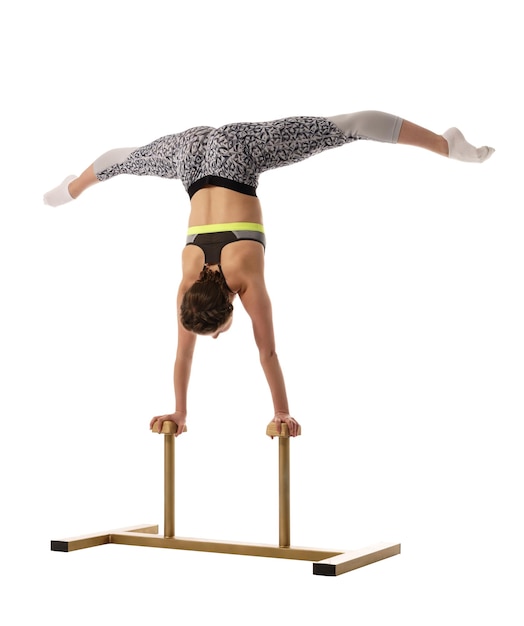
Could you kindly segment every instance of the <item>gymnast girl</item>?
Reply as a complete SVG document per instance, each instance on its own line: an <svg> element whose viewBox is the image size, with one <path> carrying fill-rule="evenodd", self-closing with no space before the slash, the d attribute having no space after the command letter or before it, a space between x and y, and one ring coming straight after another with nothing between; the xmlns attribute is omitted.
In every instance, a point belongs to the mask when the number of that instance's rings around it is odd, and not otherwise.
<svg viewBox="0 0 524 626"><path fill-rule="evenodd" d="M175 412L152 418L150 428L157 422L160 431L164 421L175 422L179 435L187 422L187 392L197 334L216 338L230 328L233 320L233 303L237 296L250 317L261 364L271 393L278 432L282 423L287 424L291 437L299 433L299 424L290 414L284 379L276 351L271 305L264 279L264 260L265 238L261 206L256 193L259 175L264 171L298 162L322 151L360 140L405 144L429 150L445 157L462 161L482 163L495 151L487 146L476 148L467 141L458 129L452 128L440 135L399 117L379 111L364 111L330 117L292 117L264 123L235 123L216 128L200 126L158 139L143 147L114 149L100 156L79 176L68 176L61 184L44 195L45 205L58 206L77 198L87 188L120 174L149 175L181 180L190 198L190 211L186 243L182 256L182 276L177 295L178 321L178 341L174 370Z"/></svg>

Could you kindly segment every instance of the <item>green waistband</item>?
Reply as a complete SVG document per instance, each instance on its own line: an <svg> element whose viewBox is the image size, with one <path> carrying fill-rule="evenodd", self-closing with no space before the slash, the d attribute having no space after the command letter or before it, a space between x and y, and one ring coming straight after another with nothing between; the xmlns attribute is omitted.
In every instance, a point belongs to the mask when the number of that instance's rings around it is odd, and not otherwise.
<svg viewBox="0 0 524 626"><path fill-rule="evenodd" d="M189 227L187 233L189 235L233 231L254 231L264 233L264 228L262 224L247 222L233 222L231 223L209 224Z"/></svg>

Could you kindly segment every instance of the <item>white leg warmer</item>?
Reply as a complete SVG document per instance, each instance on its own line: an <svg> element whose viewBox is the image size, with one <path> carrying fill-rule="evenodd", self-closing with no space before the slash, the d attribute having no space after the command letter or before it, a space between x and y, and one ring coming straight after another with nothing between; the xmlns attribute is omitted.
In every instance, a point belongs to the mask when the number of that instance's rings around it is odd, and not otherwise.
<svg viewBox="0 0 524 626"><path fill-rule="evenodd" d="M113 149L103 154L94 161L93 166L95 174L98 174L113 165L123 163L130 154L136 150L136 146L131 148L121 148Z"/></svg>
<svg viewBox="0 0 524 626"><path fill-rule="evenodd" d="M339 127L346 136L358 139L368 139L382 142L393 143L397 142L403 120L402 118L386 113L378 111L364 111L346 114L326 118Z"/></svg>

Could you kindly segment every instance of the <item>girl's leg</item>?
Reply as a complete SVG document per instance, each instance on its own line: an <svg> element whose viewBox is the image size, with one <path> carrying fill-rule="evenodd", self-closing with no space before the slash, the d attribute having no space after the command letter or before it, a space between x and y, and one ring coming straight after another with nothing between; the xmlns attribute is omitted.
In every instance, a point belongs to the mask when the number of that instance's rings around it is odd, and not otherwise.
<svg viewBox="0 0 524 626"><path fill-rule="evenodd" d="M430 150L438 154L459 160L469 162L482 162L489 158L495 149L485 146L477 148L468 142L457 128L451 128L442 135L438 135L426 129L404 120L398 138L398 143L416 146Z"/></svg>
<svg viewBox="0 0 524 626"><path fill-rule="evenodd" d="M100 181L96 174L117 163L121 163L137 148L122 148L112 150L103 154L78 177L73 175L69 176L59 185L44 195L44 203L51 206L59 206L77 198L83 191Z"/></svg>
<svg viewBox="0 0 524 626"><path fill-rule="evenodd" d="M474 162L482 162L491 156L495 149L485 146L477 148L467 142L461 132L453 127L441 135L435 133L413 123L390 114L377 111L364 111L360 112L327 118L340 128L348 138L363 139L410 145L426 149L441 155L463 161Z"/></svg>
<svg viewBox="0 0 524 626"><path fill-rule="evenodd" d="M96 176L93 163L78 177L72 180L68 185L68 191L72 199L76 199L82 192L96 183L100 182Z"/></svg>
<svg viewBox="0 0 524 626"><path fill-rule="evenodd" d="M434 152L443 156L449 156L449 148L448 143L444 137L408 121L403 119L401 128L398 137L398 143L423 148Z"/></svg>

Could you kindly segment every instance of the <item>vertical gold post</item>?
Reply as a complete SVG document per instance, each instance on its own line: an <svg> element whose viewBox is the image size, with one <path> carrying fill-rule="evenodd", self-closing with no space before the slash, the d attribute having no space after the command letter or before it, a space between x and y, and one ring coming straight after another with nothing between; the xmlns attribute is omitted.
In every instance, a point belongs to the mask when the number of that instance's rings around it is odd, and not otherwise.
<svg viewBox="0 0 524 626"><path fill-rule="evenodd" d="M283 423L277 426L273 420L267 427L266 434L272 438L278 437L279 445L279 547L284 548L289 548L291 544L290 531L290 439L289 430L287 424ZM301 435L301 430L299 425L296 435Z"/></svg>
<svg viewBox="0 0 524 626"><path fill-rule="evenodd" d="M164 441L164 537L171 538L175 536L174 520L175 498L175 491L174 487L175 475L175 443L173 434L164 434Z"/></svg>
<svg viewBox="0 0 524 626"><path fill-rule="evenodd" d="M281 436L279 439L279 547L290 547L290 451L290 438Z"/></svg>
<svg viewBox="0 0 524 626"><path fill-rule="evenodd" d="M175 510L175 437L178 427L174 422L168 421L164 421L160 429L157 421L153 426L153 432L164 434L164 538L173 538L175 534L174 522ZM185 425L182 432L186 432L187 429Z"/></svg>

